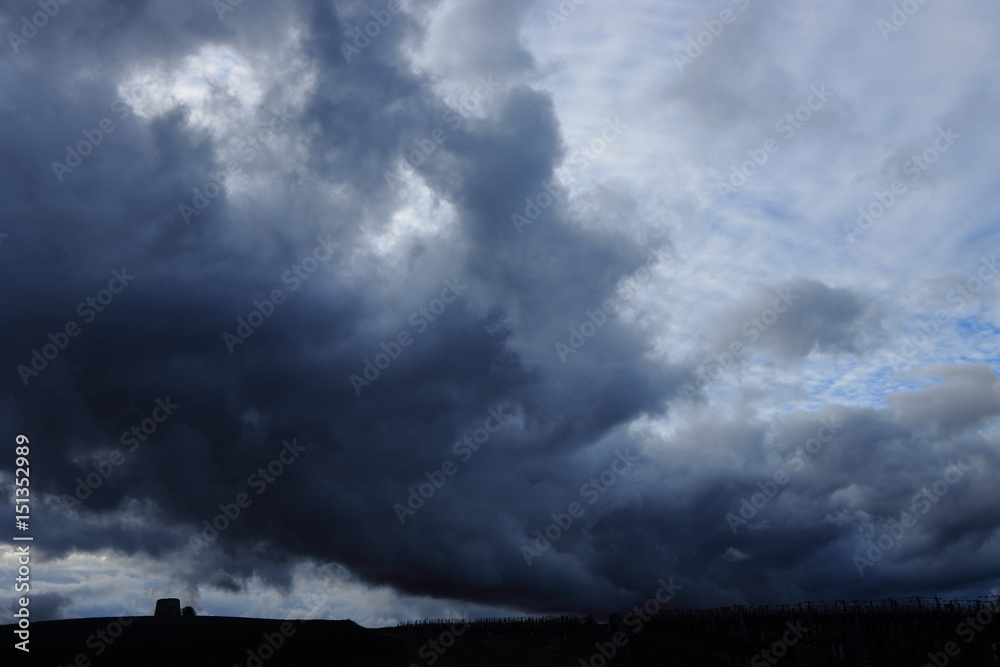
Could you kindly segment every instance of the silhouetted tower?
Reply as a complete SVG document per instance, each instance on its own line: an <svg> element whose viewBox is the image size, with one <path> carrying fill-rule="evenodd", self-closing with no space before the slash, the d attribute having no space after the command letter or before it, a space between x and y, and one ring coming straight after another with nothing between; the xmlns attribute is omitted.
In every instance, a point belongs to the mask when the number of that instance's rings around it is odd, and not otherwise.
<svg viewBox="0 0 1000 667"><path fill-rule="evenodd" d="M180 607L180 602L178 598L165 598L157 600L154 616L158 618L179 618L181 614Z"/></svg>

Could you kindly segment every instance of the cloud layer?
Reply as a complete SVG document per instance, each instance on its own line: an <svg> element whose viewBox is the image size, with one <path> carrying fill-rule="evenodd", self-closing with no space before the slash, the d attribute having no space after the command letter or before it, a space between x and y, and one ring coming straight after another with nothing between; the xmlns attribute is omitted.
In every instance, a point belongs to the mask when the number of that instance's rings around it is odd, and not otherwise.
<svg viewBox="0 0 1000 667"><path fill-rule="evenodd" d="M176 593L213 613L351 616L372 625L421 615L611 611L645 599L663 577L683 583L679 606L937 593L977 595L997 580L1000 385L996 377L995 207L992 118L1000 17L990 3L967 1L946 9L927 4L892 31L892 7L787 8L777 3L462 3L243 3L223 12L193 3L66 5L30 38L10 40L2 63L1 160L0 303L6 318L3 431L30 436L42 616L117 614L122 586L141 598ZM0 13L4 33L17 33L39 6L17 2ZM14 496L12 457L0 464L2 484Z"/></svg>

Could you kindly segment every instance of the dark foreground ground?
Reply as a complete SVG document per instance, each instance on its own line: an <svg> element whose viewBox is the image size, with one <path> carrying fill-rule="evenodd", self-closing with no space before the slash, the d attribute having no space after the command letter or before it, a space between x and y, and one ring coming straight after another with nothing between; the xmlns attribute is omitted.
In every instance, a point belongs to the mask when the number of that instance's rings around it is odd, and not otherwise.
<svg viewBox="0 0 1000 667"><path fill-rule="evenodd" d="M997 600L952 602L926 600L908 604L887 601L875 603L807 605L791 607L739 607L711 610L662 612L640 623L636 617L611 618L609 624L571 617L540 619L491 619L471 622L433 621L393 628L365 629L350 621L289 621L219 617L185 617L166 622L151 617L82 619L31 623L30 655L13 649L14 626L0 626L6 644L2 664L75 667L146 667L173 666L238 667L389 666L393 667L558 666L671 665L698 667L757 667L766 665L859 667L863 666L1000 667L1000 607Z"/></svg>

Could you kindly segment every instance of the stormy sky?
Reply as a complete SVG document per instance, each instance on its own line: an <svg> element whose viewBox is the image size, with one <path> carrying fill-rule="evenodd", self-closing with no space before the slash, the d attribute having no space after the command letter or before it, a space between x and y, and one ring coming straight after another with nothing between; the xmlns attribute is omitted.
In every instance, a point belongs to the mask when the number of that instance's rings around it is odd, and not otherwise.
<svg viewBox="0 0 1000 667"><path fill-rule="evenodd" d="M30 438L33 613L37 619L150 613L157 597L177 597L207 615L353 619L372 627L412 618L561 612L607 614L649 599L665 579L681 586L671 605L682 607L919 595L976 596L1000 583L1000 398L998 334L1000 6L987 0L872 2L465 0L367 2L34 2L13 0L0 6L0 311L3 317L0 488L14 506L14 436ZM3 587L12 590L14 541L0 546Z"/></svg>

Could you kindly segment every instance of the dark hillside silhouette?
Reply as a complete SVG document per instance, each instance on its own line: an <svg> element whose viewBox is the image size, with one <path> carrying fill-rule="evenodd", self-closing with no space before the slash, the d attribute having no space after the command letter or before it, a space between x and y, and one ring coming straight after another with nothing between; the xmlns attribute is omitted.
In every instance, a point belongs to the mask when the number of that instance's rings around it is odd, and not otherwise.
<svg viewBox="0 0 1000 667"><path fill-rule="evenodd" d="M225 617L179 616L176 621L163 622L158 617L135 617L125 628L113 625L121 620L113 617L40 622L32 624L30 657L20 652L15 661L3 664L26 664L50 667L75 665L79 655L84 655L94 667L228 667L235 665L253 667L310 667L314 665L370 665L374 667L395 667L408 664L402 640L360 627L352 621L314 620L305 622ZM2 626L3 636L12 637L13 626ZM4 648L9 656L13 650Z"/></svg>
<svg viewBox="0 0 1000 667"><path fill-rule="evenodd" d="M904 601L805 603L796 605L740 606L716 609L661 611L638 625L635 615L611 613L607 624L573 616L433 620L406 622L391 628L367 629L347 620L290 621L185 615L126 618L96 618L32 623L31 660L15 663L51 666L80 664L80 654L94 666L157 667L161 666L252 667L412 666L465 667L479 665L529 667L608 665L718 667L781 665L816 667L846 667L945 664L955 667L1000 667L1000 597L953 601L913 598ZM9 637L13 625L0 628Z"/></svg>

